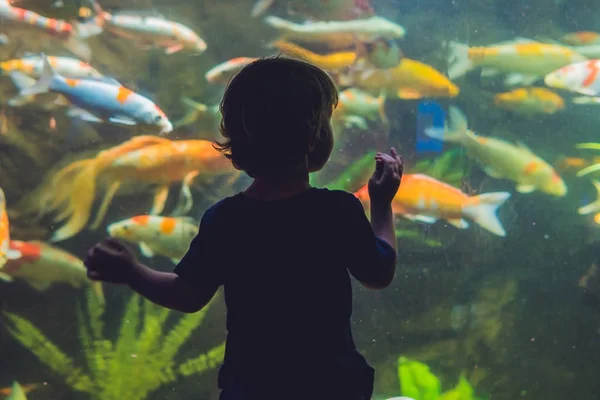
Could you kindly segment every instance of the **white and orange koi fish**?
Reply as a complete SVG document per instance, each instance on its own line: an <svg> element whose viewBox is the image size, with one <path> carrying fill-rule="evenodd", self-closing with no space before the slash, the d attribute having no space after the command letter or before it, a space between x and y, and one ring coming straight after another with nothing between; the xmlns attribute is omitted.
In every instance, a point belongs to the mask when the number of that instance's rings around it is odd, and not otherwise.
<svg viewBox="0 0 600 400"><path fill-rule="evenodd" d="M546 75L544 79L546 85L553 88L566 90L590 96L598 96L600 93L600 60L589 60L568 65L561 68Z"/></svg>
<svg viewBox="0 0 600 400"><path fill-rule="evenodd" d="M163 48L166 54L172 54L184 50L192 51L197 54L201 54L205 52L207 48L207 44L200 36L187 26L158 16L143 16L127 13L115 14L111 14L102 10L98 3L95 3L95 8L97 15L95 19L98 25L103 29L113 34L131 41L139 47L145 49L157 48Z"/></svg>
<svg viewBox="0 0 600 400"><path fill-rule="evenodd" d="M325 44L334 49L353 47L358 42L368 42L377 38L394 39L399 39L404 37L406 32L404 28L390 20L377 16L372 16L368 18L350 20L334 21L336 20L312 22L300 24L274 16L269 16L265 18L266 24L277 30L280 34L280 39L286 40Z"/></svg>
<svg viewBox="0 0 600 400"><path fill-rule="evenodd" d="M104 302L104 297L101 282L92 282L87 277L87 271L82 260L68 252L39 241L28 241L10 240L10 249L16 251L22 255L18 258L10 261L0 270L0 279L9 282L18 279L25 281L28 285L39 291L44 291L54 284L65 283L77 288L90 285L100 300Z"/></svg>
<svg viewBox="0 0 600 400"><path fill-rule="evenodd" d="M458 143L467 149L468 154L482 165L484 170L489 176L499 179L509 179L516 183L516 190L521 193L528 193L538 190L551 195L559 197L566 196L567 188L564 182L551 165L536 155L523 144L516 146L501 139L479 136L468 129L467 120L463 113L456 107L450 107L449 114L449 123L445 129L428 128L424 132L429 136L441 140Z"/></svg>
<svg viewBox="0 0 600 400"><path fill-rule="evenodd" d="M527 88L520 88L507 92L498 94L494 96L494 102L496 106L521 114L530 116L540 114L553 114L564 109L565 105L562 97L552 91L545 88L533 87Z"/></svg>
<svg viewBox="0 0 600 400"><path fill-rule="evenodd" d="M541 43L526 39L519 39L487 47L471 47L467 45L454 42L450 44L453 59L449 71L449 77L453 80L463 75L470 70L476 67L483 67L483 76L491 76L502 74L507 74L505 81L506 85L527 85L555 70L564 66L587 59L588 58L569 47L556 44Z"/></svg>
<svg viewBox="0 0 600 400"><path fill-rule="evenodd" d="M9 260L13 260L18 258L22 255L17 251L10 248L10 226L8 216L6 209L6 200L5 195L2 189L0 189L0 270Z"/></svg>
<svg viewBox="0 0 600 400"><path fill-rule="evenodd" d="M143 255L149 258L159 255L167 257L177 264L187 251L192 240L198 232L198 224L194 222L191 218L183 217L169 217L154 215L140 215L134 217L110 224L107 229L108 233L111 237L123 239L138 244Z"/></svg>
<svg viewBox="0 0 600 400"><path fill-rule="evenodd" d="M237 57L224 62L217 65L211 68L205 75L205 79L210 83L217 84L215 83L223 84L227 84L230 79L245 66L250 63L257 60L257 58L245 57Z"/></svg>
<svg viewBox="0 0 600 400"><path fill-rule="evenodd" d="M83 78L87 77L96 78L101 78L104 76L88 63L72 57L52 56L47 56L48 61L57 73L68 78ZM20 72L37 79L41 77L43 69L43 59L41 55L36 54L32 54L19 59L13 59L0 62L0 70L3 75L7 75L13 72Z"/></svg>
<svg viewBox="0 0 600 400"><path fill-rule="evenodd" d="M399 215L411 220L432 224L441 219L460 229L465 229L470 226L466 219L470 220L496 235L505 237L506 233L496 214L497 209L509 199L511 194L507 192L498 192L482 194L477 196L469 196L458 189L424 174L404 174L402 178L401 186L392 202L392 209L394 214ZM366 207L369 201L368 188L365 186L355 194Z"/></svg>
<svg viewBox="0 0 600 400"><path fill-rule="evenodd" d="M0 26L8 28L8 35L16 35L20 30L40 32L58 38L66 48L78 56L86 60L91 59L91 52L88 46L80 40L96 34L100 31L95 26L88 24L78 24L74 25L66 21L45 17L30 10L12 6L7 0L0 3Z"/></svg>
<svg viewBox="0 0 600 400"><path fill-rule="evenodd" d="M194 179L209 179L216 176L229 175L234 179L239 175L228 159L214 148L212 141L202 140L189 140L173 141L155 136L137 136L117 146L100 152L95 158L80 160L68 165L57 173L43 192L41 214L59 211L55 218L56 222L67 220L66 224L54 233L52 241L64 240L76 234L84 228L90 218L93 204L99 188L106 189L103 200L92 227L98 227L107 211L112 199L119 188L125 184L140 186L153 185L158 187L155 193L154 204L150 213L156 215L162 212L169 193L169 186L175 182L182 182L180 200L176 213L181 216L191 209L193 203L190 186Z"/></svg>
<svg viewBox="0 0 600 400"><path fill-rule="evenodd" d="M60 94L67 98L71 104L76 107L71 114L89 122L108 122L119 125L142 127L154 133L165 134L173 131L173 126L162 109L151 100L123 86L97 80L65 78L57 73L50 64L48 58L43 55L44 65L40 80L35 85L21 89L21 96L28 96L51 92Z"/></svg>

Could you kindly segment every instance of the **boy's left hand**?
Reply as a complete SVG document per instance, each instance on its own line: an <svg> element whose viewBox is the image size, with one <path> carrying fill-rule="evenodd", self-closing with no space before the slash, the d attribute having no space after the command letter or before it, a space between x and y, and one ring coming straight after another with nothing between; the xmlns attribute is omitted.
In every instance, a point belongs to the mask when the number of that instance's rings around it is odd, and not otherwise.
<svg viewBox="0 0 600 400"><path fill-rule="evenodd" d="M87 275L89 279L115 283L128 284L131 280L135 268L137 268L137 261L133 252L120 242L112 238L107 238L90 249L84 262L84 264L87 269Z"/></svg>

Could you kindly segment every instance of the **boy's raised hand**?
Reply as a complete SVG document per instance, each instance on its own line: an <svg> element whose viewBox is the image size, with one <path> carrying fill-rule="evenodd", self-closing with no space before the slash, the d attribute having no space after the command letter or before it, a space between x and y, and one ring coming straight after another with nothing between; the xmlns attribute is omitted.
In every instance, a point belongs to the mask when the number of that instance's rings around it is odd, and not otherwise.
<svg viewBox="0 0 600 400"><path fill-rule="evenodd" d="M390 149L390 154L380 153L378 152L375 157L376 163L376 167L374 172L369 181L368 187L370 199L372 203L378 203L387 204L391 203L399 188L403 172L403 160L397 153L394 147Z"/></svg>
<svg viewBox="0 0 600 400"><path fill-rule="evenodd" d="M129 283L134 269L137 265L137 261L133 252L127 247L118 241L112 238L108 238L96 244L88 252L84 264L87 269L87 275L89 279L115 283Z"/></svg>

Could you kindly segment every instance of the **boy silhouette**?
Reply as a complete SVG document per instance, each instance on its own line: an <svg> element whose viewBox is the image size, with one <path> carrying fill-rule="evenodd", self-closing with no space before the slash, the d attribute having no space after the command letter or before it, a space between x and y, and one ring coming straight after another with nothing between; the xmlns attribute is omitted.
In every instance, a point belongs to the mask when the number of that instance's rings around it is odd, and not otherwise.
<svg viewBox="0 0 600 400"><path fill-rule="evenodd" d="M403 162L392 147L390 154L377 153L375 171L369 181L371 223L358 199L347 192L313 188L309 183L309 173L320 170L328 160L334 142L330 119L338 100L336 86L324 71L304 61L280 57L257 60L243 68L229 83L220 106L222 115L221 132L225 140L216 145L236 167L254 179L251 185L241 193L221 200L204 213L199 230L187 253L171 273L155 271L141 264L127 247L112 238L100 242L89 251L85 262L89 278L128 285L141 295L162 306L188 313L199 311L210 301L220 286L224 286L228 332L225 357L218 379L221 400L287 399L369 400L373 390L374 371L355 347L351 330L352 294L350 274L368 288L383 289L393 280L396 262L396 244L391 203L399 187L403 169Z"/></svg>

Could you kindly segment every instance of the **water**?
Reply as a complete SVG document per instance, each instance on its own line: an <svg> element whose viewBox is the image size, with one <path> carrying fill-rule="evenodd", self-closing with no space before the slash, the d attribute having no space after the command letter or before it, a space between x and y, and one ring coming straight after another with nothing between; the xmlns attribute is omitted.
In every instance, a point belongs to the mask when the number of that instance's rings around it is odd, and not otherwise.
<svg viewBox="0 0 600 400"><path fill-rule="evenodd" d="M408 168L396 206L400 258L394 283L382 293L356 286L353 325L357 345L376 369L375 399L408 396L421 400L427 388L411 391L407 371L427 365L441 387L428 398L461 399L598 399L600 280L594 268L599 217L596 210L581 215L577 209L595 201L594 173L578 178L576 172L599 161L597 151L576 148L576 144L596 141L597 103L581 97L573 80L566 89L549 89L545 75L578 60L597 57L596 34L564 37L572 32L599 32L600 5L582 1L433 1L412 2L376 0L371 4L375 13L404 28L387 30L388 41L356 35L348 45L285 39L319 54L346 53L324 59L341 88L361 89L333 115L338 144L328 166L313 178L313 184L359 192L370 172L371 152L393 145L401 150ZM40 94L16 102L16 82L29 87L40 75L23 63L2 64L0 185L5 193L13 250L21 251L21 259L7 261L3 270L0 299L4 316L0 337L0 395L7 395L14 380L20 382L30 399L142 399L217 398L216 373L223 350L225 308L220 295L204 313L185 315L161 310L133 296L127 288L103 284L103 295L82 276L81 264L60 250L83 259L89 247L107 235L108 225L153 211L165 217L176 211L179 221L133 219L147 227L129 241L146 241L138 256L152 268L169 271L182 252L181 245L206 208L220 198L241 190L249 182L200 141L192 169L159 166L134 176L115 171L53 181L58 171L75 161L97 157L100 152L129 142L135 135L152 135L167 125L120 113L112 121L93 106L69 115L58 94ZM160 1L101 1L104 11L147 23L164 19L178 22L198 34L187 42L120 32L117 19L104 23L102 32L93 30L96 12L67 0L55 3L27 0L2 5L0 61L27 59L44 54L88 60L95 72L70 72L94 77L100 97L115 80L159 106L175 129L164 139L148 136L146 142L218 139L218 103L229 75L204 77L210 69L230 59L271 55L280 51L268 45L280 36L264 19L267 14L294 21L369 17L365 2L290 1L291 15L285 2L262 3L263 15L252 18L253 1L164 2ZM444 182L471 196L497 192L498 216L464 204L461 215L446 215L431 224L442 203L459 195L439 182ZM490 47L508 41L508 51L523 45L516 60L497 60L493 50L482 57L472 48L472 59L493 64L500 74L459 63L462 45ZM11 22L15 6L45 16L72 21L77 12L88 21L72 28L89 38L73 41L73 33L62 25L32 16ZM413 78L392 80L364 61L415 73ZM443 121L459 115L451 107L459 108L476 137L465 135L455 117L451 132L443 130ZM106 215L93 227L104 195L119 178L123 182L106 208ZM164 163L177 160L171 142L165 142L152 157L165 156ZM352 53L355 42L376 42L368 55ZM182 240L156 242L152 233L170 231ZM547 56L551 49L522 39L560 45L561 56ZM437 178L432 190L419 185L424 178L414 172ZM437 200L438 208L419 210L429 196ZM69 204L75 212L66 219L56 218ZM94 199L84 199L92 183L97 183ZM385 44L403 51L402 61L393 50L388 55ZM123 102L132 99L130 92L116 92ZM405 218L408 205L421 217ZM159 179L165 170L178 172L168 179ZM496 95L508 92L508 101L502 102ZM439 141L428 136L432 125ZM544 91L512 91L534 87ZM90 114L105 121L89 122Z"/></svg>

